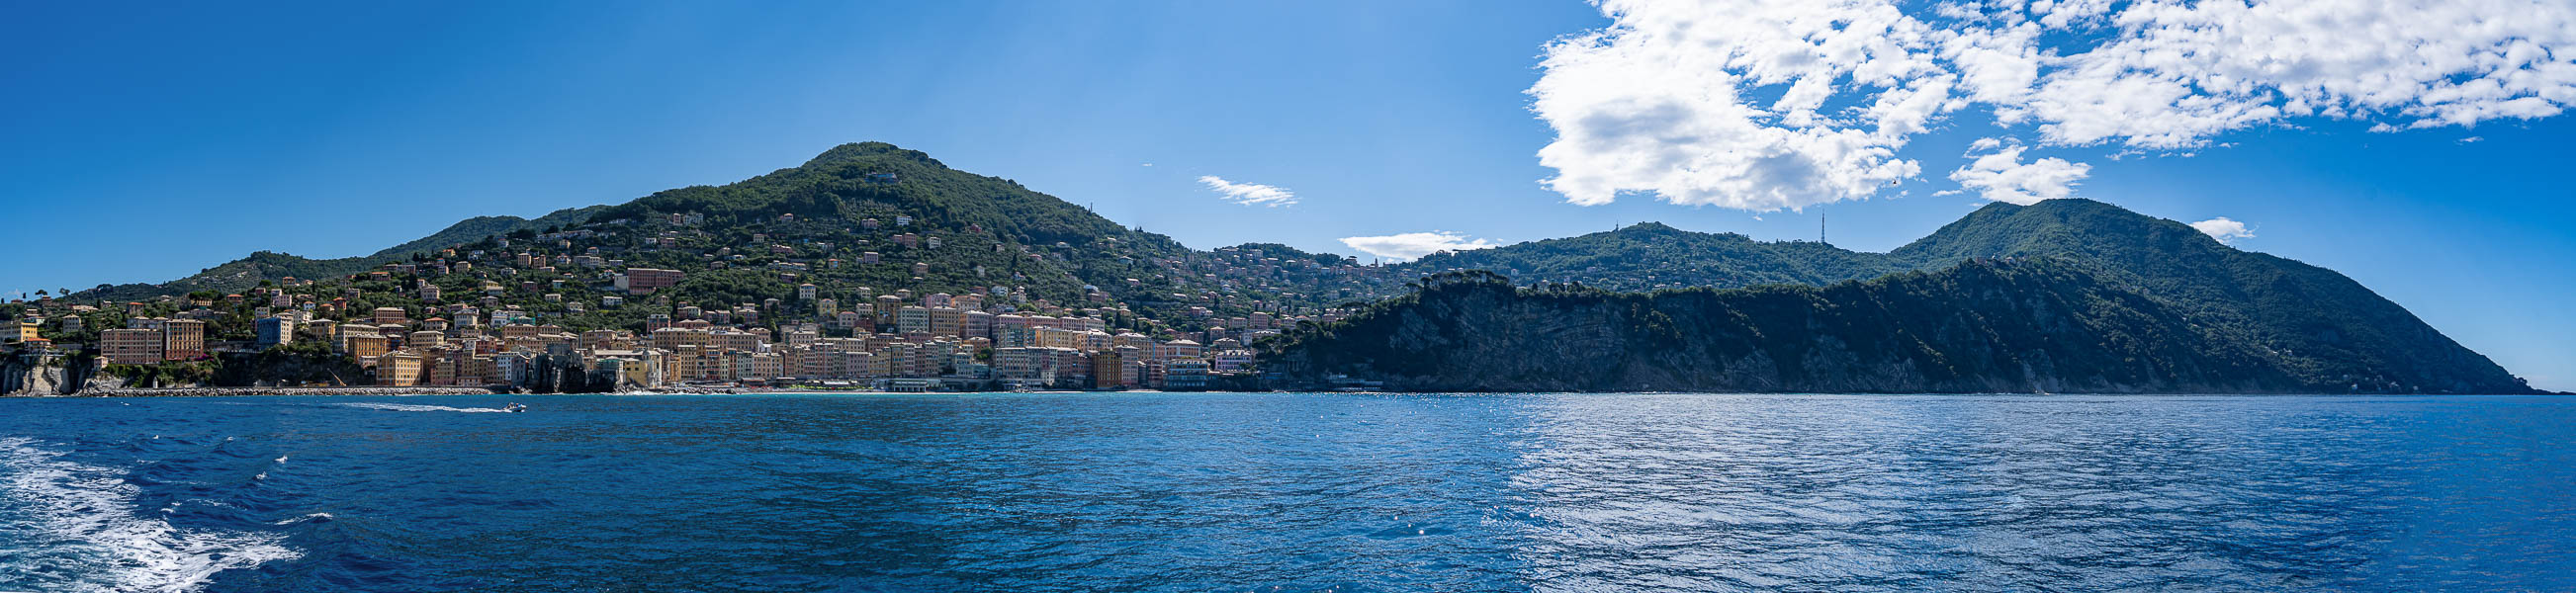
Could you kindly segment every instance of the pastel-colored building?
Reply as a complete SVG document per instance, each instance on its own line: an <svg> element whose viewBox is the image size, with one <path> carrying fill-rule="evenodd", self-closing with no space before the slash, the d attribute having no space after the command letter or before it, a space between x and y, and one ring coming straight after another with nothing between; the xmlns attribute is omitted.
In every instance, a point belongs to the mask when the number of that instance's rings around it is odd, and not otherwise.
<svg viewBox="0 0 2576 593"><path fill-rule="evenodd" d="M614 279L614 285L619 289L625 290L633 294L642 295L650 294L660 289L674 287L686 276L683 272L676 270L645 268L630 268L623 274L617 275Z"/></svg>
<svg viewBox="0 0 2576 593"><path fill-rule="evenodd" d="M160 330L135 328L103 330L100 337L102 355L112 364L150 364L162 361L165 340Z"/></svg>
<svg viewBox="0 0 2576 593"><path fill-rule="evenodd" d="M192 360L206 357L205 329L206 325L204 321L193 319L172 319L165 324L163 332L164 341L163 354L165 360Z"/></svg>

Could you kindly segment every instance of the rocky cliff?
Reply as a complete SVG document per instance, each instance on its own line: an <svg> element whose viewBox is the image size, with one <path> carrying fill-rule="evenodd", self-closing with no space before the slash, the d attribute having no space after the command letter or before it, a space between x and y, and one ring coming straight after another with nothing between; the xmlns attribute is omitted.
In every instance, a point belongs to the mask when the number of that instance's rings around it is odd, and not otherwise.
<svg viewBox="0 0 2576 593"><path fill-rule="evenodd" d="M1936 272L1911 272L1820 287L1788 285L1630 293L1574 288L1519 288L1488 272L1429 277L1415 294L1380 303L1339 324L1303 327L1264 345L1263 363L1293 383L1318 386L1337 375L1384 381L1389 389L1416 391L1666 391L1928 393L2015 392L2171 393L2530 392L2518 382L2466 386L2353 384L2315 380L2237 331L2195 323L2185 312L2071 261L2056 258L1970 259Z"/></svg>

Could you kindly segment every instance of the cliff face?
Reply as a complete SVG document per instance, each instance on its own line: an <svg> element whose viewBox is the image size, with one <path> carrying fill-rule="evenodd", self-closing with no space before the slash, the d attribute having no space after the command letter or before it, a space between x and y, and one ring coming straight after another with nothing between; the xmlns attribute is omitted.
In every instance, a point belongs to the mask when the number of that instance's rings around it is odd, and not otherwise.
<svg viewBox="0 0 2576 593"><path fill-rule="evenodd" d="M2109 282L2127 286L2160 300L2198 325L2226 330L2230 337L2258 347L2273 365L2292 370L2302 381L2336 392L2520 393L2530 389L2499 365L2452 340L2405 309L2340 273L2287 258L2233 249L2179 222L2151 217L2090 200L2051 200L2028 206L1993 204L1889 254L1925 266L1939 266L1973 257L2058 257L2080 262Z"/></svg>
<svg viewBox="0 0 2576 593"><path fill-rule="evenodd" d="M22 353L0 356L0 396L39 397L76 394L91 379L86 360L58 355L41 356Z"/></svg>
<svg viewBox="0 0 2576 593"><path fill-rule="evenodd" d="M2454 390L2438 385L2372 389L2312 381L2229 329L2198 324L2172 306L2064 260L1970 260L1939 272L1903 274L1821 287L1770 286L1725 290L1701 289L1644 294L1575 290L1517 289L1497 276L1468 274L1434 278L1417 294L1382 303L1341 324L1301 329L1265 345L1264 364L1295 382L1319 383L1334 374L1385 381L1390 389L1417 391L1584 391L2245 393L2446 392L2526 392L2518 383Z"/></svg>
<svg viewBox="0 0 2576 593"><path fill-rule="evenodd" d="M1733 235L1694 233L1654 224L1635 225L1611 232L1428 257L1406 268L1421 273L1455 269L1486 269L1512 276L1521 282L1574 282L1618 291L1677 285L1729 288L1777 284L1825 285L1910 270L1933 272L1973 259L2042 258L2073 263L2103 283L2150 298L2210 339L2241 345L2312 391L2394 393L2518 393L2529 389L2498 364L2454 341L2399 306L2340 273L2285 258L2233 249L2183 224L2088 200L2063 199L2022 206L1995 202L1922 239L1888 253L1849 252L1818 243L1763 243Z"/></svg>

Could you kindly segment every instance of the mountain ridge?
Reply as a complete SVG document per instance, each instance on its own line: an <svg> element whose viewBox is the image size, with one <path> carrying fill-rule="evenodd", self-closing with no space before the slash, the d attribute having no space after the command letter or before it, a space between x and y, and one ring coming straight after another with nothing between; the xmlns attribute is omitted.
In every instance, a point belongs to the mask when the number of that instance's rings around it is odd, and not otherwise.
<svg viewBox="0 0 2576 593"><path fill-rule="evenodd" d="M348 275L385 263L408 259L414 255L520 230L580 223L607 205L585 207L560 209L534 219L505 215L476 216L454 223L430 235L360 256L323 259L310 258L260 249L247 256L210 267L189 276L162 283L103 284L68 296L77 299L134 300L206 290L233 294L258 285L260 281L278 281L290 277L309 279Z"/></svg>
<svg viewBox="0 0 2576 593"><path fill-rule="evenodd" d="M1268 346L1264 366L1304 384L1329 383L1331 375L1375 379L1401 391L1669 391L1891 393L2054 392L2121 393L2273 393L2315 390L2285 370L2267 364L2244 343L2200 341L2187 321L2160 302L2107 283L2067 259L1973 259L1936 272L1913 271L1822 286L1782 285L1624 293L1572 287L1520 288L1497 276L1458 272L1432 277L1414 294L1383 302L1342 325L1300 328Z"/></svg>
<svg viewBox="0 0 2576 593"><path fill-rule="evenodd" d="M2083 199L2050 200L2031 205L1989 204L1908 244L1882 253L1845 250L1822 242L1756 240L1740 234L1690 232L1659 223L1642 223L1610 231L1432 256L1390 267L1357 266L1346 258L1258 242L1200 252L1165 236L1131 228L1011 180L952 169L926 153L880 142L839 144L800 164L723 185L696 185L659 191L623 203L561 210L536 219L477 217L368 256L322 261L263 251L172 283L94 289L77 297L112 298L116 291L237 290L288 275L311 278L346 275L419 253L470 243L498 249L501 235L563 226L618 237L611 249L630 250L642 229L622 224L684 214L704 219L656 233L679 233L681 251L640 250L628 264L691 270L677 294L712 304L754 302L792 292L793 283L748 267L790 265L828 292L867 293L869 288L991 292L1007 284L1061 305L1133 305L1140 314L1170 320L1242 315L1255 307L1318 306L1404 296L1410 277L1486 269L1519 283L1630 291L1688 287L1735 288L1769 285L1822 287L1907 273L1937 272L1985 258L2054 258L2080 269L2087 283L2133 290L2213 344L2250 344L2267 364L2290 370L2306 385L2344 384L2356 390L2458 390L2507 385L2505 371L2347 277L2293 260L2234 249L2182 224ZM856 258L861 247L915 263L914 270L825 268L821 257ZM936 251L878 243L900 226L923 238L973 245L984 251ZM889 226L887 231L851 232L862 219Z"/></svg>
<svg viewBox="0 0 2576 593"><path fill-rule="evenodd" d="M1903 273L1935 272L1975 260L2001 258L2059 258L2083 270L2101 284L2129 287L2186 320L2209 343L2248 344L2266 363L2294 372L2302 384L2371 392L2527 392L2529 388L2489 359L2453 341L2396 304L2339 273L2287 258L2235 249L2177 221L2151 217L2088 199L2059 199L2028 205L1992 203L1917 240L1884 253L1850 251L1815 242L1759 242L1733 233L1696 233L1658 224L1423 258L1410 271L1429 274L1499 268L1504 276L1526 284L1565 284L1629 292L1680 287L1740 288L1773 284L1827 286Z"/></svg>

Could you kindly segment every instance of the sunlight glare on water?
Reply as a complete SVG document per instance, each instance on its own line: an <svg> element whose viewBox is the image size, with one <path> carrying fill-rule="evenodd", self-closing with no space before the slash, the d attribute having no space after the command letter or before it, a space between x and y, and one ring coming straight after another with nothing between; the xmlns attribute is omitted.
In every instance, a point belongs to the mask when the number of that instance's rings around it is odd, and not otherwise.
<svg viewBox="0 0 2576 593"><path fill-rule="evenodd" d="M0 591L823 590L1538 591L2295 590L2576 589L2576 468L2565 444L2576 439L2576 405L2545 397L2452 398L1724 395L992 394L0 400ZM531 404L529 414L482 414L512 400Z"/></svg>

